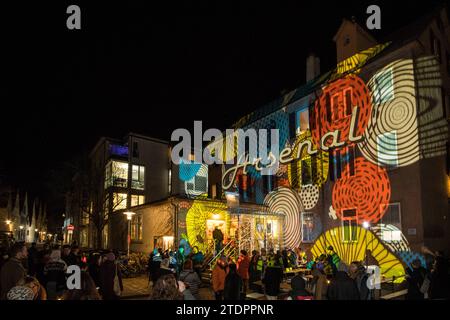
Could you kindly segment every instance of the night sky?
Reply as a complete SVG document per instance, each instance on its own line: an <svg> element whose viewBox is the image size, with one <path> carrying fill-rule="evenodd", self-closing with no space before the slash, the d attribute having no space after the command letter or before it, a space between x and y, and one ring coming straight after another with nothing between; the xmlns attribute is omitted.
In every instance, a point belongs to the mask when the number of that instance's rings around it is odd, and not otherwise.
<svg viewBox="0 0 450 320"><path fill-rule="evenodd" d="M194 1L164 6L148 5L156 1L115 4L74 1L67 2L35 1L7 8L2 4L0 21L1 81L0 87L1 107L0 137L2 142L0 169L5 181L48 201L50 214L61 214L65 208L62 200L54 196L52 181L55 175L69 177L71 173L65 169L68 163L85 156L101 135L121 138L130 131L168 140L173 130L180 127L191 128L194 120L203 120L205 127L227 128L237 119L277 97L282 90L290 90L305 83L305 59L310 51L320 56L322 73L330 69L336 64L335 45L332 39L344 17L365 21L367 5L379 4L382 11L382 30L371 33L378 38L416 19L441 1L423 1L423 7L416 2L386 1L300 1L295 5L262 5L257 2L242 1L239 5L224 1L211 4L207 1ZM82 12L82 30L66 29L66 7L71 4L79 4Z"/></svg>

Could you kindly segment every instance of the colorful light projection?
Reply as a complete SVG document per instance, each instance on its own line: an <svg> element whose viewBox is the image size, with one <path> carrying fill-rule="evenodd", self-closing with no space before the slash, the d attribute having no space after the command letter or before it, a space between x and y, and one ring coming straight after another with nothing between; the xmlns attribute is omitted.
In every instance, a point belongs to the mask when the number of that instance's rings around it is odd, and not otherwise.
<svg viewBox="0 0 450 320"><path fill-rule="evenodd" d="M356 233L355 241L349 242L344 240L344 227L337 227L327 231L316 240L311 250L314 258L318 257L322 254L326 254L328 246L332 245L335 251L342 261L349 265L352 261L360 261L364 262L366 249L370 250L373 257L378 261L382 275L388 278L395 276L396 278L395 283L400 283L404 281L405 270L402 263L372 232L361 227L356 227L355 233Z"/></svg>
<svg viewBox="0 0 450 320"><path fill-rule="evenodd" d="M186 227L188 239L192 247L197 246L201 251L206 252L208 248L208 240L213 241L207 238L207 224L208 220L220 219L225 221L225 225L229 226L230 221L230 217L228 213L226 204L215 201L208 201L194 200L186 215Z"/></svg>
<svg viewBox="0 0 450 320"><path fill-rule="evenodd" d="M292 153L294 160L288 163L287 174L290 186L295 189L300 190L302 186L302 181L309 181L304 184L310 184L323 185L326 181L328 176L329 162L329 157L328 152L318 149L313 146L312 151L317 150L317 153L311 155L307 152L309 148L303 142L311 140L311 132L308 130L297 136L296 140L292 149ZM302 150L298 149L302 148Z"/></svg>
<svg viewBox="0 0 450 320"><path fill-rule="evenodd" d="M360 52L338 63L335 71L330 78L331 81L335 80L339 77L341 77L349 73L358 74L361 72L361 67L365 65L367 61L378 54L386 48L390 43L390 42L384 44L380 44Z"/></svg>
<svg viewBox="0 0 450 320"><path fill-rule="evenodd" d="M191 179L184 182L185 188L185 193L188 197L192 198L206 194L208 191L208 166L205 164L201 164L197 172Z"/></svg>
<svg viewBox="0 0 450 320"><path fill-rule="evenodd" d="M193 179L200 169L202 165L201 163L194 162L190 162L188 163L182 160L181 161L179 165L179 179L182 181L189 181Z"/></svg>
<svg viewBox="0 0 450 320"><path fill-rule="evenodd" d="M313 113L309 116L312 121L312 137L315 145L319 148L322 146L322 139L327 133L337 131L339 132L339 142L343 142L348 144L352 144L349 134L350 133L352 113L356 106L357 114L354 132L351 132L353 137L358 137L363 135L371 114L372 106L370 93L363 80L354 75L349 75L344 78L335 81L324 88L322 93L315 103ZM331 136L329 136L323 141L323 145L327 146L331 145Z"/></svg>
<svg viewBox="0 0 450 320"><path fill-rule="evenodd" d="M280 187L267 194L267 195L263 203L268 206L270 211L277 214L282 214L285 216L283 224L284 242L284 246L287 248L296 248L302 243L301 226L301 219L300 212L304 212L299 195L290 188Z"/></svg>
<svg viewBox="0 0 450 320"><path fill-rule="evenodd" d="M352 209L356 209L357 222L361 224L365 221L373 224L378 222L384 214L390 201L391 191L389 177L384 169L366 160L362 157L356 157L354 165L354 175L351 175L349 166L345 166L341 179L337 180L333 187L332 194L332 206L335 211L337 216L342 219L344 210Z"/></svg>
<svg viewBox="0 0 450 320"><path fill-rule="evenodd" d="M378 224L370 228L370 230L393 252L410 251L410 247L408 241L400 229L393 225L387 224Z"/></svg>
<svg viewBox="0 0 450 320"><path fill-rule="evenodd" d="M305 210L309 210L314 208L318 202L319 198L319 187L316 185L311 184L309 185L302 186L301 190L299 193L301 200Z"/></svg>
<svg viewBox="0 0 450 320"><path fill-rule="evenodd" d="M412 270L412 264L415 260L419 260L421 263L422 267L427 268L426 261L425 257L421 254L416 252L410 251L399 251L395 253L402 259L402 260L407 266L408 268Z"/></svg>
<svg viewBox="0 0 450 320"><path fill-rule="evenodd" d="M364 134L364 140L357 145L366 159L381 166L388 166L403 167L414 163L423 158L429 158L445 154L445 145L447 138L447 125L443 115L440 73L439 65L434 58L421 58L416 60L404 59L393 62L381 69L369 80L368 85L371 90L371 98L374 108Z"/></svg>

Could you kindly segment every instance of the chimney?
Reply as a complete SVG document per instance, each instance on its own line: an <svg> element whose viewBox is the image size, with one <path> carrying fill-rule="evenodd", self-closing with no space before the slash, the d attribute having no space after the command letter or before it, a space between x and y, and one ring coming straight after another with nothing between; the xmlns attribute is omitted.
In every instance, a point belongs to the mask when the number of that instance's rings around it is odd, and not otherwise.
<svg viewBox="0 0 450 320"><path fill-rule="evenodd" d="M307 57L306 62L306 82L308 82L320 75L320 59L317 57L312 53Z"/></svg>

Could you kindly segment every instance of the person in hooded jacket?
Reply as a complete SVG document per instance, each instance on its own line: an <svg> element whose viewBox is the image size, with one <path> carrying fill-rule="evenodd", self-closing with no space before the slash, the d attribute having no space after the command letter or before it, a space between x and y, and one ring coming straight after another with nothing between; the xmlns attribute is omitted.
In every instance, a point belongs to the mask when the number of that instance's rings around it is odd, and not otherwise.
<svg viewBox="0 0 450 320"><path fill-rule="evenodd" d="M199 299L199 288L201 284L201 280L198 275L193 269L193 265L192 260L186 260L183 267L183 271L180 274L179 280L183 282L190 291L191 293L195 298L195 299Z"/></svg>
<svg viewBox="0 0 450 320"><path fill-rule="evenodd" d="M347 270L348 270L347 266L341 261L337 270L336 274L331 281L327 291L329 301L330 300L359 300L360 297L358 289L355 281L349 277Z"/></svg>

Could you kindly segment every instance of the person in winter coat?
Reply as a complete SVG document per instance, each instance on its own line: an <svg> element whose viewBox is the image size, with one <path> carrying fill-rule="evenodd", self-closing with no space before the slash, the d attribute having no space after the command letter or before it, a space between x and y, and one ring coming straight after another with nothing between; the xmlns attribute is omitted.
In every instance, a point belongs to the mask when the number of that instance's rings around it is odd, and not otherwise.
<svg viewBox="0 0 450 320"><path fill-rule="evenodd" d="M237 268L236 264L230 264L229 267L229 271L225 279L224 294L224 300L241 300L242 294L243 279L238 275Z"/></svg>
<svg viewBox="0 0 450 320"><path fill-rule="evenodd" d="M193 269L193 265L192 260L186 260L183 267L183 271L180 274L179 280L183 282L190 291L193 296L197 299L199 299L199 288L201 284L201 280L198 275Z"/></svg>
<svg viewBox="0 0 450 320"><path fill-rule="evenodd" d="M149 272L150 280L152 281L153 285L155 284L160 275L160 268L162 260L162 251L160 248L159 250L155 248L151 256L151 260L149 260Z"/></svg>
<svg viewBox="0 0 450 320"><path fill-rule="evenodd" d="M247 292L249 280L249 274L250 260L246 251L242 249L239 258L237 262L237 272L243 282L243 286L242 289L244 294L248 293Z"/></svg>
<svg viewBox="0 0 450 320"><path fill-rule="evenodd" d="M35 241L31 245L30 249L28 251L28 274L31 276L35 276L36 274L38 263L38 252Z"/></svg>
<svg viewBox="0 0 450 320"><path fill-rule="evenodd" d="M149 298L151 300L195 300L189 289L186 288L183 282L177 281L174 274L167 274L162 276L158 279L153 287L152 291Z"/></svg>
<svg viewBox="0 0 450 320"><path fill-rule="evenodd" d="M44 267L45 287L47 292L47 296L49 300L54 300L61 296L66 288L66 274L67 266L65 262L61 258L61 251L58 249L53 249L50 255L50 259Z"/></svg>
<svg viewBox="0 0 450 320"><path fill-rule="evenodd" d="M26 275L26 271L22 264L22 260L27 258L27 249L24 243L16 243L11 247L10 257L6 263L3 266L0 272L0 282L1 292L0 299L2 300L6 299L6 296L10 289L17 285L20 280L24 279Z"/></svg>
<svg viewBox="0 0 450 320"><path fill-rule="evenodd" d="M68 290L63 294L62 300L102 300L97 290L94 282L89 273L85 272L81 272L81 289L74 289Z"/></svg>
<svg viewBox="0 0 450 320"><path fill-rule="evenodd" d="M257 250L253 250L252 252L252 256L250 261L249 270L249 283L250 289L254 290L258 290L258 286L254 285L254 282L260 281L261 279L263 267L263 261Z"/></svg>
<svg viewBox="0 0 450 320"><path fill-rule="evenodd" d="M102 264L100 268L100 292L102 296L103 300L117 300L123 290L122 278L121 274L120 269L116 263L116 259L114 253L111 252L106 255L106 260ZM115 288L116 274L118 278L118 287ZM120 292L118 291L120 287Z"/></svg>
<svg viewBox="0 0 450 320"><path fill-rule="evenodd" d="M447 259L441 256L436 256L430 276L430 280L429 295L430 299L449 299L449 290L450 283L449 285L448 264Z"/></svg>
<svg viewBox="0 0 450 320"><path fill-rule="evenodd" d="M314 296L309 292L306 289L306 283L304 279L299 275L295 275L291 280L291 285L292 289L287 300L314 300Z"/></svg>
<svg viewBox="0 0 450 320"><path fill-rule="evenodd" d="M215 294L215 299L221 301L223 298L223 293L225 285L225 281L228 270L226 261L226 257L221 257L221 258L217 260L216 265L213 270L212 273L212 288Z"/></svg>
<svg viewBox="0 0 450 320"><path fill-rule="evenodd" d="M408 292L406 296L406 300L424 300L424 295L421 291L422 286L426 277L426 269L422 267L420 260L416 260L411 263L412 270L410 269L407 270L407 276L406 278L408 286Z"/></svg>
<svg viewBox="0 0 450 320"><path fill-rule="evenodd" d="M88 272L90 276L94 282L95 285L98 289L100 286L100 266L101 256L98 254L93 254L89 262L88 268Z"/></svg>
<svg viewBox="0 0 450 320"><path fill-rule="evenodd" d="M323 270L323 264L316 263L313 267L312 270L312 275L313 277L312 284L314 288L314 299L317 300L326 300L327 298L328 281L326 276Z"/></svg>
<svg viewBox="0 0 450 320"><path fill-rule="evenodd" d="M281 259L280 259L275 256L271 256L268 262L263 280L264 285L265 289L265 293L268 300L277 300L278 295L280 291L280 286L283 276L283 267Z"/></svg>
<svg viewBox="0 0 450 320"><path fill-rule="evenodd" d="M347 266L341 262L335 276L332 280L328 288L328 300L359 300L359 294L357 286L354 280L349 277L347 273Z"/></svg>
<svg viewBox="0 0 450 320"><path fill-rule="evenodd" d="M366 270L366 269L363 264L357 261L351 263L349 270L349 275L356 283L360 297L360 300L370 300L371 298L371 293L367 285L367 281L369 277L369 275Z"/></svg>

